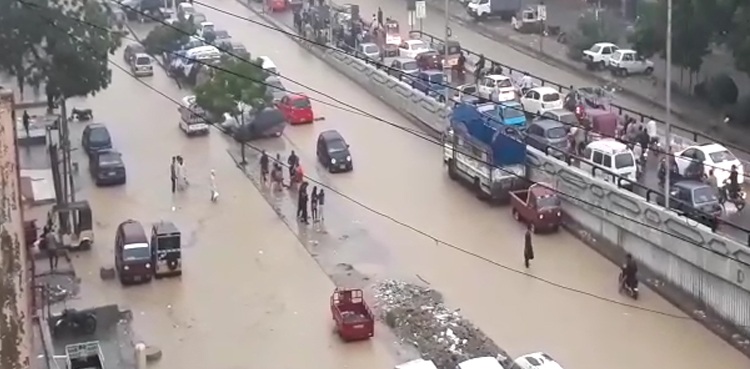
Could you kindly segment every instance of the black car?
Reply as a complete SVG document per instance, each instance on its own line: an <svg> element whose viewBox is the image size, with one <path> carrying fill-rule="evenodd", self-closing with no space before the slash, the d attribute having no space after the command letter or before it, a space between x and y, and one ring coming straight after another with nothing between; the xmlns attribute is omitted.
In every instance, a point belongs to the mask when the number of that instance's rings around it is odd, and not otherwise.
<svg viewBox="0 0 750 369"><path fill-rule="evenodd" d="M331 173L336 172L350 171L354 169L351 155L349 150L349 146L341 134L335 130L328 130L320 133L317 143L317 149L316 151L318 159Z"/></svg>
<svg viewBox="0 0 750 369"><path fill-rule="evenodd" d="M112 149L112 142L110 134L107 128L104 124L97 123L86 126L82 135L82 145L86 153L89 155L96 152L104 150Z"/></svg>
<svg viewBox="0 0 750 369"><path fill-rule="evenodd" d="M94 181L97 186L105 185L122 184L126 184L126 169L120 153L114 150L109 149L107 150L103 150L93 153L89 157L89 167L90 173Z"/></svg>
<svg viewBox="0 0 750 369"><path fill-rule="evenodd" d="M690 181L681 181L674 183L670 189L670 202L669 207L674 210L683 215L707 226L713 227L723 211L719 201L716 192L708 185L702 182L689 180ZM663 205L663 196L659 200L659 204Z"/></svg>
<svg viewBox="0 0 750 369"><path fill-rule="evenodd" d="M286 120L282 113L278 109L272 108L267 108L253 116L246 116L244 124L239 124L231 128L234 139L239 142L246 142L251 140L263 138L280 137L283 133L286 126Z"/></svg>

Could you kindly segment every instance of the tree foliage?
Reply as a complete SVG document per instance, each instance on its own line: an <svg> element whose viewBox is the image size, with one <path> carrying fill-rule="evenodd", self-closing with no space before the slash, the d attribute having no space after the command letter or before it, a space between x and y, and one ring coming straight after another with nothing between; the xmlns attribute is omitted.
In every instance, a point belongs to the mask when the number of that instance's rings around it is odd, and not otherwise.
<svg viewBox="0 0 750 369"><path fill-rule="evenodd" d="M233 58L227 58L222 60L219 68L214 69L212 79L196 87L195 91L197 104L215 117L219 117L226 113L236 114L241 113L238 108L238 102L251 106L256 112L271 103L266 92L265 80L268 75L262 68L262 63L260 59L250 62Z"/></svg>
<svg viewBox="0 0 750 369"><path fill-rule="evenodd" d="M108 58L121 43L121 33L109 31L112 21L112 10L104 2L77 0L17 0L0 2L0 70L16 78L20 90L26 85L38 86L45 83L49 93L56 98L61 97L85 96L106 89L111 81L111 71L108 64Z"/></svg>
<svg viewBox="0 0 750 369"><path fill-rule="evenodd" d="M195 33L196 29L192 22L188 21L178 21L171 25L165 24L161 24L152 30L143 41L146 52L152 55L161 55L179 50L182 45L186 44L189 40L191 35Z"/></svg>
<svg viewBox="0 0 750 369"><path fill-rule="evenodd" d="M617 38L613 28L608 23L601 19L598 19L590 13L579 18L576 29L570 35L568 39L568 52L570 57L574 59L581 59L583 51L588 49L594 44L598 42L616 42Z"/></svg>
<svg viewBox="0 0 750 369"><path fill-rule="evenodd" d="M745 3L737 7L732 17L732 21L733 27L727 38L728 43L733 52L736 68L750 75L750 4Z"/></svg>

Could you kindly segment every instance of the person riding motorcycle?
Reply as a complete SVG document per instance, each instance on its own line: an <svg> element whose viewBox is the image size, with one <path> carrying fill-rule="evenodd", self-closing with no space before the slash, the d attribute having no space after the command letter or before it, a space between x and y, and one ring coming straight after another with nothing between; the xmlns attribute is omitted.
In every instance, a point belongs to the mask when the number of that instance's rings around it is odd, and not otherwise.
<svg viewBox="0 0 750 369"><path fill-rule="evenodd" d="M729 199L733 199L737 197L740 191L738 180L738 174L736 165L732 165L731 170L729 176L725 182L727 192L727 196Z"/></svg>
<svg viewBox="0 0 750 369"><path fill-rule="evenodd" d="M622 274L621 283L630 288L633 289L638 287L637 272L637 266L635 261L629 252L626 256L626 261L622 268Z"/></svg>

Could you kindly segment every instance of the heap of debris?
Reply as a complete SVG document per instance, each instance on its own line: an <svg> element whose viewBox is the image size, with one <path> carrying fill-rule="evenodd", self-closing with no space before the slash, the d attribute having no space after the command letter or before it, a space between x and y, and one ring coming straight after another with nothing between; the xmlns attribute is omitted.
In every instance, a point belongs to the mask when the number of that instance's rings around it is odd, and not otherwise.
<svg viewBox="0 0 750 369"><path fill-rule="evenodd" d="M457 310L452 310L445 306L442 296L439 292L429 288L394 280L387 280L375 285L376 311L402 342L414 346L426 360L432 360L439 369L455 369L457 364L469 359L488 356L498 358L501 363L506 364L509 355L469 321L461 316Z"/></svg>

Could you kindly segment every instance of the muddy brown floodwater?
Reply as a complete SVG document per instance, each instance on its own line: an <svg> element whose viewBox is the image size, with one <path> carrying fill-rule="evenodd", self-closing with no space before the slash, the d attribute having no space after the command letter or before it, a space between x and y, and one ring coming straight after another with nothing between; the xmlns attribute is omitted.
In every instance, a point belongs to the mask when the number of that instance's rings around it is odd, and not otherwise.
<svg viewBox="0 0 750 369"><path fill-rule="evenodd" d="M127 186L95 189L90 182L85 161L77 152L75 160L81 163L79 195L92 201L97 227L97 244L93 251L74 260L83 281L81 305L115 303L132 308L137 332L144 339L163 348L164 356L156 368L196 367L245 368L249 366L298 367L315 360L316 366L328 368L385 368L407 359L395 357L382 323L376 339L362 344L342 344L332 333L328 299L335 284L358 284L385 278L422 279L444 295L447 304L459 310L513 357L533 351L546 351L567 368L599 369L604 361L610 369L641 367L703 369L719 361L727 369L746 368L748 363L742 355L692 320L667 317L601 301L551 286L442 245L437 238L513 268L521 268L523 228L513 221L507 208L488 206L448 179L442 167L440 147L382 123L313 102L314 110L326 119L308 126L288 127L284 138L256 143L272 153L297 150L310 176L388 215L432 235L426 238L328 191L326 234L291 223L292 194L271 195L258 189L236 166L226 151L237 154L237 147L214 130L209 137L188 139L177 129L177 106L116 69L111 88L81 104L94 108L96 120L108 124L129 168ZM226 29L255 55L270 55L285 76L335 96L398 125L414 129L403 117L303 50L284 35L208 9L200 9L220 28ZM132 217L146 224L162 219L172 219L183 229L185 273L181 278L155 281L147 285L122 288L117 282L99 280L98 267L112 264L113 233L118 223ZM607 298L630 303L615 291L617 268L567 233L535 237L536 259L528 273ZM319 131L337 128L350 143L356 170L334 176L316 168L314 144ZM184 155L192 185L186 192L170 195L168 159L177 153ZM142 80L177 100L185 94L158 69L156 75ZM643 291L639 306L679 315L679 311L650 291ZM248 10L232 0L216 0L210 4L252 18ZM215 205L209 201L208 175L215 168L220 197ZM345 268L347 276L362 276L357 280L329 278L336 268ZM288 89L316 94L285 80ZM80 137L81 124L75 123L73 137Z"/></svg>

